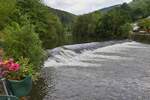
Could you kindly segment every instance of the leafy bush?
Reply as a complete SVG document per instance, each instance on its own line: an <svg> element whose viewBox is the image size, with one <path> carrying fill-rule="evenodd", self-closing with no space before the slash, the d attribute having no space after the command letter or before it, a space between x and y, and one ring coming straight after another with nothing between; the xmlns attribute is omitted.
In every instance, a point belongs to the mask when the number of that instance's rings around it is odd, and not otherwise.
<svg viewBox="0 0 150 100"><path fill-rule="evenodd" d="M43 4L41 0L17 0L16 8L15 11L11 17L10 15L10 20L19 23L20 25L24 24L24 16L26 16L32 25L33 24L35 27L35 31L39 36L39 37L42 42L44 48L52 48L58 46L61 42L62 44L63 38L63 28L62 24L57 16L50 11L48 7Z"/></svg>
<svg viewBox="0 0 150 100"><path fill-rule="evenodd" d="M0 29L1 29L6 25L7 21L6 20L8 19L8 15L11 15L14 9L16 4L16 0L0 0Z"/></svg>
<svg viewBox="0 0 150 100"><path fill-rule="evenodd" d="M149 18L145 18L145 19L140 20L138 24L140 27L142 29L148 32L149 32L150 28L150 19Z"/></svg>
<svg viewBox="0 0 150 100"><path fill-rule="evenodd" d="M13 22L13 23L5 28L4 33L5 33L4 38L4 46L5 56L13 58L16 60L18 60L20 57L29 58L31 64L32 62L35 67L36 65L35 69L39 69L39 67L42 63L44 56L44 50L42 49L41 42L38 36L35 32L34 30L34 26L32 25L28 22L24 25L22 26L17 23Z"/></svg>

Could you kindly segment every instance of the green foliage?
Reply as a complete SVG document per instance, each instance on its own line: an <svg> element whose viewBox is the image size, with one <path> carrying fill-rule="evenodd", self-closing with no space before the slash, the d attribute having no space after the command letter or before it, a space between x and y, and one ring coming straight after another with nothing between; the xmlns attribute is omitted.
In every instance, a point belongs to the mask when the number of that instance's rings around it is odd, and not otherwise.
<svg viewBox="0 0 150 100"><path fill-rule="evenodd" d="M41 41L39 39L38 34L36 34L34 29L33 25L27 22L26 25L24 25L22 26L17 23L13 22L12 24L6 27L4 33L5 31L4 44L5 50L6 54L4 54L8 57L11 57L15 59L16 60L18 60L20 57L29 58L31 63L35 66L36 66L36 69L39 69L40 64L41 65L44 55L43 57L44 52L41 45Z"/></svg>
<svg viewBox="0 0 150 100"><path fill-rule="evenodd" d="M74 26L73 31L73 39L74 37L76 41L81 42L99 41L113 39L123 39L128 37L131 29L131 25L129 24L132 20L132 10L130 6L126 3L123 4L119 6L120 5L118 5L104 9L107 12L100 14L99 11L84 15L78 17L78 18Z"/></svg>
<svg viewBox="0 0 150 100"><path fill-rule="evenodd" d="M3 46L3 37L4 33L0 32L0 48L4 47Z"/></svg>
<svg viewBox="0 0 150 100"><path fill-rule="evenodd" d="M15 11L11 17L10 15L10 18L11 20L16 22L20 24L20 25L24 24L24 17L25 15L32 25L33 24L35 27L35 32L39 34L39 36L42 41L44 47L46 48L50 48L55 47L60 44L63 40L63 27L58 17L52 13L50 12L49 8L42 4L40 0L17 0L17 6Z"/></svg>
<svg viewBox="0 0 150 100"><path fill-rule="evenodd" d="M19 58L19 59L17 63L20 64L20 67L18 75L19 74L18 76L24 77L27 76L32 76L34 72L35 74L36 72L35 73L33 69L34 67L35 66L29 63L29 59L28 58L24 58L23 57Z"/></svg>
<svg viewBox="0 0 150 100"><path fill-rule="evenodd" d="M118 8L116 9L114 9L108 13L104 15L100 22L99 23L97 27L97 33L99 37L100 38L104 40L111 39L120 39L126 37L124 33L126 33L123 31L127 30L126 31L127 32L126 35L130 32L128 31L127 31L129 29L126 23L130 22L130 17L127 12L122 9ZM127 28L127 29L123 29L123 28Z"/></svg>
<svg viewBox="0 0 150 100"><path fill-rule="evenodd" d="M142 29L147 31L147 33L150 29L150 19L149 18L145 18L145 19L140 20L138 24L141 28Z"/></svg>
<svg viewBox="0 0 150 100"><path fill-rule="evenodd" d="M121 5L118 5L102 9L97 11L98 12L100 12L101 11L103 15L101 17L99 20L97 20L95 24L91 24L91 27L89 27L92 19L97 19L97 17L88 17L95 13L95 12L88 14L80 16L79 17L76 22L73 29L73 36L77 42L87 42L91 40L102 40L117 39L121 39L128 38L129 34L131 30L131 26L130 23L139 19L144 18L150 15L150 0L133 0L130 4L125 3ZM142 25L142 27L146 30L150 29L149 28L148 21L144 21L146 22L141 22L146 25ZM92 28L95 27L96 25L96 28ZM93 38L94 36L94 39L90 39Z"/></svg>
<svg viewBox="0 0 150 100"><path fill-rule="evenodd" d="M142 18L146 17L150 15L150 0L133 0L130 4L131 9L132 7L132 14L133 20L141 19Z"/></svg>
<svg viewBox="0 0 150 100"><path fill-rule="evenodd" d="M0 31L7 23L8 15L11 15L12 14L15 7L16 1L17 0L0 0Z"/></svg>
<svg viewBox="0 0 150 100"><path fill-rule="evenodd" d="M64 38L60 39L58 39L62 41L59 41L59 45L67 44L71 44L73 42L72 38L73 40L72 35L72 31L73 25L75 21L77 18L77 16L73 14L63 11L51 8L49 8L51 12L58 16L58 17L60 20L64 28L63 36L62 37ZM61 33L62 35L62 32Z"/></svg>
<svg viewBox="0 0 150 100"><path fill-rule="evenodd" d="M63 11L51 8L49 8L51 12L52 12L59 17L60 20L65 27L69 27L73 24L76 19L77 16L73 14Z"/></svg>
<svg viewBox="0 0 150 100"><path fill-rule="evenodd" d="M65 43L63 44L72 44L73 42L73 35L69 33L67 35L66 33L64 37L66 37L64 39Z"/></svg>
<svg viewBox="0 0 150 100"><path fill-rule="evenodd" d="M127 23L121 26L120 27L120 34L119 34L121 38L125 39L123 38L129 38L130 32L132 29L132 27L130 23Z"/></svg>
<svg viewBox="0 0 150 100"><path fill-rule="evenodd" d="M101 14L99 12L95 12L95 13L83 15L79 16L77 20L74 25L73 31L73 35L74 41L79 42L88 42L94 40L92 41L96 40L96 36L97 37L95 33L95 31L97 24L101 17Z"/></svg>

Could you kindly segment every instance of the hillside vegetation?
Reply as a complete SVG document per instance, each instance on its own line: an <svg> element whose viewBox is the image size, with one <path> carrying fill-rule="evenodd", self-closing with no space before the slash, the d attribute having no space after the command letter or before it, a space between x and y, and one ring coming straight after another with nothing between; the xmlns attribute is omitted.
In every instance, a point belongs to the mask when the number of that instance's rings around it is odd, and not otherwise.
<svg viewBox="0 0 150 100"><path fill-rule="evenodd" d="M77 16L68 12L62 11L63 10L59 10L52 8L48 8L50 9L50 13L51 12L58 16L63 25L68 26L73 24Z"/></svg>
<svg viewBox="0 0 150 100"><path fill-rule="evenodd" d="M77 20L74 25L73 30L73 37L75 42L81 42L79 41L85 42L96 41L100 41L116 39L125 39L129 37L131 29L132 29L131 24L132 23L136 21L149 16L150 14L150 1L148 0L133 0L131 3L127 4L128 3L123 3L123 4L110 7L99 10L98 10L95 12L84 15L78 16Z"/></svg>

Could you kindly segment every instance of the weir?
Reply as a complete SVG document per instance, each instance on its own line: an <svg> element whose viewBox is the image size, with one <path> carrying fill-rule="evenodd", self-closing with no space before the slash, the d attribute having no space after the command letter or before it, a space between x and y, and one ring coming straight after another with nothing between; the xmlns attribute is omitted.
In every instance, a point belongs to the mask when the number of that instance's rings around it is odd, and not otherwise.
<svg viewBox="0 0 150 100"><path fill-rule="evenodd" d="M45 63L44 67L42 71L43 78L44 88L41 94L44 92L44 95L41 96L42 100L144 100L150 100L150 45L139 43L134 41L110 42L106 42L106 44L102 43L94 43L86 44L82 44L70 46L65 46L54 49L49 51L49 59ZM34 98L31 100L41 100L41 99L36 98L36 92L34 92ZM36 85L39 86L41 85Z"/></svg>

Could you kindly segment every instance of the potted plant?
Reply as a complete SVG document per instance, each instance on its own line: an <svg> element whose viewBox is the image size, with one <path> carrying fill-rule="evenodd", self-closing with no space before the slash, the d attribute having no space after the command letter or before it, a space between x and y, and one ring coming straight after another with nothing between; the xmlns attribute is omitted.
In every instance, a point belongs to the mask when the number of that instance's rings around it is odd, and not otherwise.
<svg viewBox="0 0 150 100"><path fill-rule="evenodd" d="M18 97L27 96L30 92L32 88L32 77L35 75L32 73L35 73L33 69L33 65L29 63L29 59L21 57L18 61L15 62L13 59L5 60L1 60L0 63L0 77L6 77L6 78L8 81L8 83L10 87L9 87L13 94L14 95Z"/></svg>

